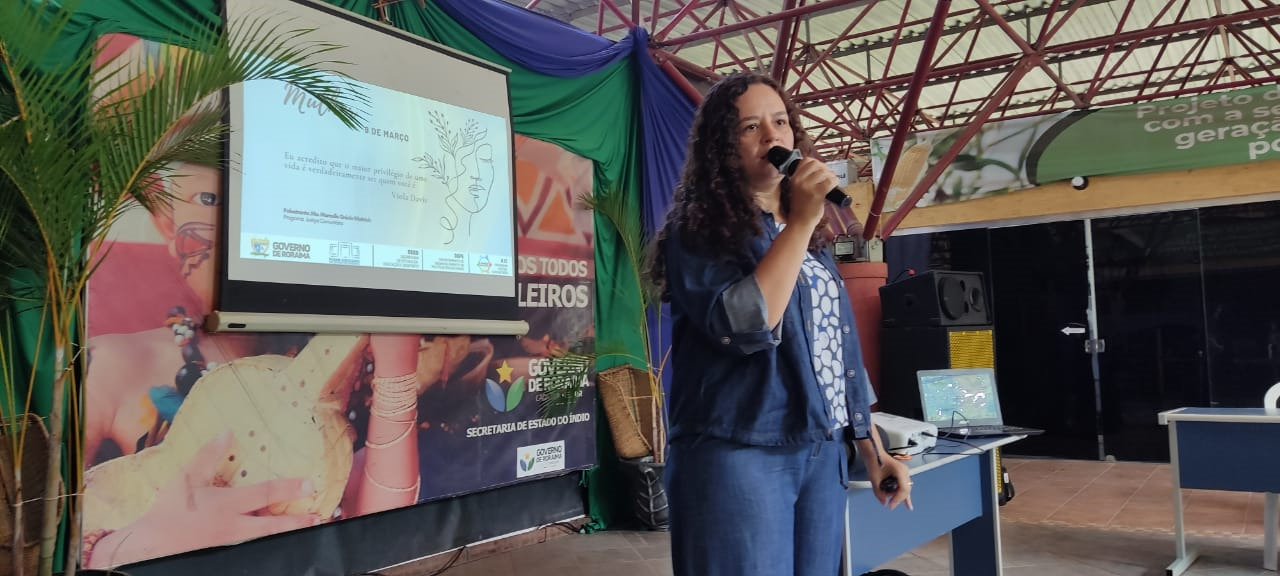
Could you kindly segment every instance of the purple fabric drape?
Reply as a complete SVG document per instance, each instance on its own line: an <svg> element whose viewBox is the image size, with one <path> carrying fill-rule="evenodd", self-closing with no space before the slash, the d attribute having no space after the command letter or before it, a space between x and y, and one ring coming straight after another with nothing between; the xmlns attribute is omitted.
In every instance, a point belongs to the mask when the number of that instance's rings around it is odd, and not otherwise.
<svg viewBox="0 0 1280 576"><path fill-rule="evenodd" d="M571 26L562 22L508 3L496 0L433 0L443 11L491 48L524 68L543 74L560 77L577 77L591 73L619 62L631 52L631 36L617 43Z"/></svg>

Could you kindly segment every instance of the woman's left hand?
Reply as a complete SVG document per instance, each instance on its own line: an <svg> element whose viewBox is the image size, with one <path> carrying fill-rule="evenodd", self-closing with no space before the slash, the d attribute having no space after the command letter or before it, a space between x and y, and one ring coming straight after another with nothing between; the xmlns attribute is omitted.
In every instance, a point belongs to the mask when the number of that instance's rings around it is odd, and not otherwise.
<svg viewBox="0 0 1280 576"><path fill-rule="evenodd" d="M884 458L878 468L869 474L874 494L878 501L888 506L890 510L895 509L900 504L905 504L909 510L914 510L911 498L912 483L908 467L903 463L892 458ZM895 492L887 493L881 490L880 485L882 479L892 477L897 480L898 488Z"/></svg>

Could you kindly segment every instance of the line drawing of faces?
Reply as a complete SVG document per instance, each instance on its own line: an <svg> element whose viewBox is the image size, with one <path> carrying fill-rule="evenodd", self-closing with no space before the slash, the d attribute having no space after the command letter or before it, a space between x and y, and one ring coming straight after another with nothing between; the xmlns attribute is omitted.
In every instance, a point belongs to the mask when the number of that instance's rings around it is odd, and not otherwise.
<svg viewBox="0 0 1280 576"><path fill-rule="evenodd" d="M488 203L495 175L493 164L493 146L485 141L489 131L474 119L469 119L455 133L442 113L434 111L428 113L430 118L429 123L435 130L440 149L438 157L426 152L412 159L444 185L443 210L439 222L442 229L449 233L444 245L450 245L456 238L456 231L465 213L467 222L466 234L470 234L471 216L484 210Z"/></svg>
<svg viewBox="0 0 1280 576"><path fill-rule="evenodd" d="M470 231L471 217L483 211L489 202L495 177L493 151L493 147L487 142L477 144L463 154L460 162L463 168L460 179L468 187L455 196L462 209L469 213L468 219L468 235Z"/></svg>

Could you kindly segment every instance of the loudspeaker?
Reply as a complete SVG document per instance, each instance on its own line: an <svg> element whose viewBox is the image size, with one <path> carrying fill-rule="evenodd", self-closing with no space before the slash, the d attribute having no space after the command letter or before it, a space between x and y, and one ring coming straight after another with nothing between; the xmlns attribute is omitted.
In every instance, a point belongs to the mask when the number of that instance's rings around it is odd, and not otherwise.
<svg viewBox="0 0 1280 576"><path fill-rule="evenodd" d="M977 272L960 272L933 270L880 287L883 326L969 326L990 324L989 304L982 274Z"/></svg>

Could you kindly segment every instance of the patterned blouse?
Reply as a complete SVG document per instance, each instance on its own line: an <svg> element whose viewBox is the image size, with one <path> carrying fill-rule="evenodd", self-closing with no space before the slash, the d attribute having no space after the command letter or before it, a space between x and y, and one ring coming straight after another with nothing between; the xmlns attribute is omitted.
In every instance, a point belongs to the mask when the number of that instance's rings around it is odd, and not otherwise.
<svg viewBox="0 0 1280 576"><path fill-rule="evenodd" d="M849 425L849 419L845 391L846 382L843 360L843 341L841 337L841 316L839 306L839 284L828 269L811 254L806 252L805 259L802 265L802 271L810 290L813 304L812 315L807 327L810 331L814 345L813 366L828 402L834 427L843 427Z"/></svg>

